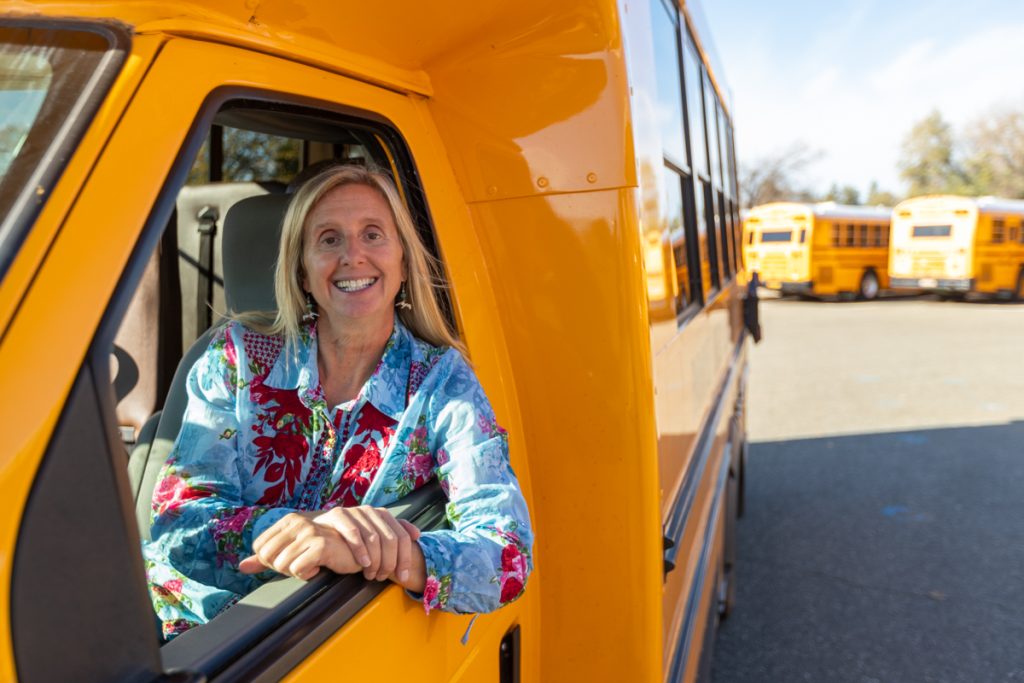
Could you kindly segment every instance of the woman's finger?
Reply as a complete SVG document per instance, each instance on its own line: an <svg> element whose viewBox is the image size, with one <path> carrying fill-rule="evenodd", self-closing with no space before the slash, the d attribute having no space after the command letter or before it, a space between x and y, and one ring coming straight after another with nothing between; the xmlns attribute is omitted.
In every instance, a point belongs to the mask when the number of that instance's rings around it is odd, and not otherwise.
<svg viewBox="0 0 1024 683"><path fill-rule="evenodd" d="M321 567L325 565L326 540L322 537L317 537L309 540L303 551L292 560L288 567L288 573L297 578L308 581L319 574Z"/></svg>
<svg viewBox="0 0 1024 683"><path fill-rule="evenodd" d="M401 540L405 539L407 548L408 536L402 527L397 523L389 512L381 508L367 508L363 509L367 519L372 523L380 538L381 562L373 579L380 581L385 580L394 574L398 563Z"/></svg>
<svg viewBox="0 0 1024 683"><path fill-rule="evenodd" d="M316 519L317 523L326 525L335 530L347 544L357 563L364 569L370 567L372 563L369 551L364 543L361 525L352 519L348 508L334 508Z"/></svg>
<svg viewBox="0 0 1024 683"><path fill-rule="evenodd" d="M346 508L349 516L358 527L365 547L370 559L369 565L365 566L363 574L366 579L373 580L379 571L382 559L381 537L374 523L370 520L364 507Z"/></svg>
<svg viewBox="0 0 1024 683"><path fill-rule="evenodd" d="M242 560L239 564L239 571L244 574L258 574L268 569L256 555L252 555Z"/></svg>

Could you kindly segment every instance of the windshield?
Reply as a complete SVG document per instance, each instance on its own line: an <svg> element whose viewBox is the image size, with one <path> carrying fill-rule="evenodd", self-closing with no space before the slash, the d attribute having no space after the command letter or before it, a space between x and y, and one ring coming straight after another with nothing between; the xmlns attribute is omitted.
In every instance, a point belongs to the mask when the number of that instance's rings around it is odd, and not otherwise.
<svg viewBox="0 0 1024 683"><path fill-rule="evenodd" d="M49 26L20 25L16 23L0 24L0 278L4 274L19 244L44 202L93 111L104 64L111 62L112 44L104 29L60 28L51 22Z"/></svg>
<svg viewBox="0 0 1024 683"><path fill-rule="evenodd" d="M766 231L762 232L761 241L763 243L776 242L791 242L793 233L790 229L785 231Z"/></svg>
<svg viewBox="0 0 1024 683"><path fill-rule="evenodd" d="M926 225L924 226L914 226L912 235L916 238L923 237L949 237L951 234L951 225Z"/></svg>

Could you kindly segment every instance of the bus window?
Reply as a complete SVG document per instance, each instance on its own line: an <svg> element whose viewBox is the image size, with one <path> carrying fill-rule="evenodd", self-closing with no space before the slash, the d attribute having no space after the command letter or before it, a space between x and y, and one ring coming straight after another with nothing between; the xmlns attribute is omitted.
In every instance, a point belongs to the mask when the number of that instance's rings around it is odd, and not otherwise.
<svg viewBox="0 0 1024 683"><path fill-rule="evenodd" d="M669 10L661 0L651 0L653 42L655 62L655 74L657 81L657 117L659 121L663 153L675 165L681 168L687 168L688 164L686 156L683 121L683 109L677 24L674 18L668 14Z"/></svg>
<svg viewBox="0 0 1024 683"><path fill-rule="evenodd" d="M842 240L842 228L841 224L837 223L832 223L832 245L836 247L841 246Z"/></svg>
<svg viewBox="0 0 1024 683"><path fill-rule="evenodd" d="M18 242L43 204L35 188L52 187L90 117L87 113L98 106L107 82L119 70L121 53L114 36L87 29L25 27L13 26L0 27L0 279L17 250Z"/></svg>
<svg viewBox="0 0 1024 683"><path fill-rule="evenodd" d="M799 242L802 244L806 242L806 229L801 229Z"/></svg>
<svg viewBox="0 0 1024 683"><path fill-rule="evenodd" d="M848 224L846 227L846 231L845 246L850 247L855 246L856 234L856 226L852 224Z"/></svg>
<svg viewBox="0 0 1024 683"><path fill-rule="evenodd" d="M858 246L865 247L863 246L868 246L868 226L865 224L861 224L859 227L859 235Z"/></svg>
<svg viewBox="0 0 1024 683"><path fill-rule="evenodd" d="M992 222L992 237L991 242L994 244L1003 243L1005 240L1005 220L1001 218L994 218Z"/></svg>
<svg viewBox="0 0 1024 683"><path fill-rule="evenodd" d="M665 168L664 214L665 230L670 239L672 256L679 292L675 312L680 313L687 308L693 300L690 278L688 248L684 219L684 209L682 189L684 179L669 168Z"/></svg>
<svg viewBox="0 0 1024 683"><path fill-rule="evenodd" d="M791 242L793 234L791 230L775 230L771 231L763 231L761 235L761 243Z"/></svg>
<svg viewBox="0 0 1024 683"><path fill-rule="evenodd" d="M949 237L951 234L951 225L926 225L924 226L914 226L912 232L912 237L917 238L940 237Z"/></svg>
<svg viewBox="0 0 1024 683"><path fill-rule="evenodd" d="M684 76L684 82L686 93L686 113L688 121L689 143L691 166L695 175L707 176L709 172L704 129L702 95L702 87L700 62L692 40L687 32L684 36L685 49L683 50Z"/></svg>

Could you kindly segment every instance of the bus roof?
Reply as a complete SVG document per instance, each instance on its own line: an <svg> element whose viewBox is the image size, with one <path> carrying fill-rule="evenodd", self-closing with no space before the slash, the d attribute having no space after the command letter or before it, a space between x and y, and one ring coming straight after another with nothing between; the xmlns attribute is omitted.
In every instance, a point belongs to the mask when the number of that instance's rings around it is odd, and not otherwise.
<svg viewBox="0 0 1024 683"><path fill-rule="evenodd" d="M865 220L890 220L892 210L888 207L878 206L873 207L838 204L834 202L804 203L797 202L776 202L752 207L747 215L754 216L785 211L803 211L814 214L818 218L834 219Z"/></svg>
<svg viewBox="0 0 1024 683"><path fill-rule="evenodd" d="M990 196L975 197L958 195L922 195L906 199L896 206L899 208L910 208L920 205L931 207L949 207L956 206L966 209L973 208L986 213L1003 213L1024 214L1024 200L1018 199L1012 199Z"/></svg>

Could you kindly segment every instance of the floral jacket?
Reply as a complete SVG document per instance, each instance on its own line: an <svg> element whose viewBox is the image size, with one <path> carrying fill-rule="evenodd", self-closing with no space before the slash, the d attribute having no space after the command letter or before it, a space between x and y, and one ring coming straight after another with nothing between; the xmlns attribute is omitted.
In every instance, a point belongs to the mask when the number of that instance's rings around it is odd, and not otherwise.
<svg viewBox="0 0 1024 683"><path fill-rule="evenodd" d="M284 349L283 340L259 334L237 323L228 323L191 370L187 385L189 400L180 433L154 490L151 541L143 545L151 597L167 639L209 619L276 574L244 575L236 570L257 536L291 511L360 505L382 506L393 502L436 477L448 497L448 529L423 533L419 540L429 576L421 599L425 607L465 613L491 611L520 596L531 568L532 535L527 507L508 459L507 440L474 373L457 350L432 347L414 336L397 320L378 367L354 400L336 407L328 406L318 379L316 327L307 327L296 350Z"/></svg>

